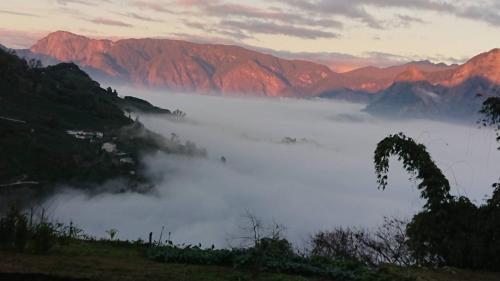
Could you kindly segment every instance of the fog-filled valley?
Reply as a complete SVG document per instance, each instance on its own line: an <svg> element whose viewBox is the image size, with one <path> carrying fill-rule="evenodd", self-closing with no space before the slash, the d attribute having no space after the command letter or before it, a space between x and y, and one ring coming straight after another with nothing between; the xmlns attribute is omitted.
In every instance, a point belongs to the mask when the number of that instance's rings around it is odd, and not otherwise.
<svg viewBox="0 0 500 281"><path fill-rule="evenodd" d="M191 141L207 150L207 157L190 157L160 153L144 157L148 174L154 181L157 187L151 192L143 194L130 192L89 195L66 186L42 204L52 218L65 222L74 221L89 233L98 236L104 236L107 229L116 228L120 239L145 239L151 230L157 237L163 226L175 243L197 243L226 247L231 240L239 235L243 214L247 211L269 223L274 221L286 226L288 239L299 244L316 231L329 229L341 225L371 227L380 223L384 216L410 217L423 206L415 181L410 181L398 162L392 161L388 190L378 190L373 165L373 152L378 142L389 134L402 132L426 145L433 158L450 181L453 194L466 195L479 204L492 193L491 184L498 179L499 160L493 130L470 126L421 120L391 121L376 118L362 112L363 105L320 100L245 98L175 94L125 89L119 89L119 94L141 97L160 107L181 110L187 114L184 118L176 119L150 115L139 116L140 121L148 128L171 139L173 133L183 141Z"/></svg>
<svg viewBox="0 0 500 281"><path fill-rule="evenodd" d="M500 0L461 1L441 0L395 1L290 0L270 1L230 0L151 0L129 1L107 0L0 0L0 280L31 281L114 281L201 281L494 281L500 280L500 41Z"/></svg>

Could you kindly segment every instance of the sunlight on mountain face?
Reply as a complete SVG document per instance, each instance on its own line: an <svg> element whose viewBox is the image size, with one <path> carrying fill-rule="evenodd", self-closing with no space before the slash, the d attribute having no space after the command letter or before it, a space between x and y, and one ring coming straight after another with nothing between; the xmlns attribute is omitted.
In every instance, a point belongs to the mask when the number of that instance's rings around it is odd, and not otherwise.
<svg viewBox="0 0 500 281"><path fill-rule="evenodd" d="M179 108L188 114L183 120L172 120L151 116L141 116L140 120L151 129L168 137L173 133L206 149L209 156L205 159L160 154L144 157L148 172L157 182L157 189L149 194L107 194L91 197L70 188L44 203L53 217L65 221L73 220L92 234L103 236L106 229L117 228L121 239L146 238L150 231L158 235L163 225L175 242L201 243L207 245L227 246L227 240L236 235L243 221L241 215L247 210L268 222L275 221L286 225L289 239L299 243L316 231L340 225L350 225L368 227L380 223L383 217L389 215L409 217L422 206L415 182L410 181L397 162L393 161L387 191L378 191L373 166L373 152L378 141L389 134L402 131L428 146L431 155L449 179L455 194L466 195L480 203L491 191L490 185L497 179L500 156L495 151L494 133L490 130L428 121L384 121L361 112L362 105L312 100L228 98L208 96L178 95L138 92L124 89L119 92L146 98L156 105L172 109Z"/></svg>

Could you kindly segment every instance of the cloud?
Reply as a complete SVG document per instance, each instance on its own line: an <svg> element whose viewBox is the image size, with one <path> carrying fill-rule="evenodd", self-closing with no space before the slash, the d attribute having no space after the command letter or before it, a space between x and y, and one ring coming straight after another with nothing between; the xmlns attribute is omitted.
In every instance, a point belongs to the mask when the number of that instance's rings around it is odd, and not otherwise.
<svg viewBox="0 0 500 281"><path fill-rule="evenodd" d="M207 28L212 33L224 34L239 40L243 39L254 38L254 34L277 34L291 36L305 39L328 38L335 38L340 35L332 30L342 29L343 25L340 21L329 18L315 18L299 12L284 10L280 7L274 6L268 6L248 5L224 1L216 1L178 0L174 2L182 14L192 18L197 17L203 17L205 28L196 28L207 32ZM184 20L187 22L192 22L192 20ZM242 36L244 31L246 34Z"/></svg>
<svg viewBox="0 0 500 281"><path fill-rule="evenodd" d="M407 15L399 14L398 13L397 17L399 21L397 24L397 26L404 27L408 27L413 24L423 24L427 22L419 18Z"/></svg>
<svg viewBox="0 0 500 281"><path fill-rule="evenodd" d="M250 33L282 34L305 39L328 38L338 38L343 27L345 19L357 21L375 29L386 30L392 28L408 28L412 25L427 23L423 18L403 14L399 11L425 11L453 15L458 17L481 21L494 25L500 25L500 8L491 1L483 1L478 4L462 1L456 1L418 0L414 1L398 0L354 0L350 1L330 0L276 0L263 4L256 4L252 5L220 0L210 1L185 0L163 2L175 6L177 10L190 16L203 16L206 22L212 25L211 32L232 28L234 32L241 28ZM382 18L375 16L374 9L389 11L389 15ZM153 5L159 9L164 6L147 2L143 5ZM306 36L302 31L308 30L316 35Z"/></svg>
<svg viewBox="0 0 500 281"><path fill-rule="evenodd" d="M165 22L162 20L158 19L143 15L138 14L136 13L131 12L127 13L116 13L116 14L130 18L142 21L151 22Z"/></svg>
<svg viewBox="0 0 500 281"><path fill-rule="evenodd" d="M21 16L36 17L40 17L40 15L30 13L22 12L13 11L7 10L0 10L0 14L5 14Z"/></svg>
<svg viewBox="0 0 500 281"><path fill-rule="evenodd" d="M324 17L327 16L342 16L354 19L360 20L369 26L375 28L382 28L381 22L375 18L369 13L366 11L365 7L359 4L360 0L348 1L335 1L337 0L329 1L315 1L289 0L283 0L282 3L291 7L317 15Z"/></svg>
<svg viewBox="0 0 500 281"><path fill-rule="evenodd" d="M216 1L212 2L201 2L203 3L196 2L194 6L198 9L202 10L204 14L211 16L226 17L241 17L246 19L261 20L273 20L290 25L296 24L312 26L317 26L331 28L338 28L342 27L342 23L331 19L316 19L302 15L304 14L287 11L283 11L282 8L276 7L269 7L265 9L257 7L239 4L223 3ZM188 4L193 6L193 3Z"/></svg>
<svg viewBox="0 0 500 281"><path fill-rule="evenodd" d="M309 28L286 25L277 24L269 22L253 21L242 21L228 20L224 20L220 22L221 26L225 27L229 27L233 29L237 29L246 31L250 33L267 34L274 34L292 36L298 37L306 39L329 38L335 38L339 37L339 34L331 32L314 29Z"/></svg>
<svg viewBox="0 0 500 281"><path fill-rule="evenodd" d="M126 27L133 27L133 25L121 21L103 18L95 18L88 21L96 24L113 26Z"/></svg>
<svg viewBox="0 0 500 281"><path fill-rule="evenodd" d="M159 106L181 109L188 113L185 121L173 121L153 116L142 116L140 121L153 130L168 137L173 131L184 140L190 140L207 149L209 158L187 158L173 155L155 154L144 158L148 173L158 183L155 192L145 194L127 193L115 194L109 193L93 196L74 190L65 191L48 200L45 205L49 214L66 222L72 221L93 234L104 236L107 229L118 228L120 239L146 238L151 230L157 240L161 227L165 226L165 233L171 232L174 242L201 243L205 246L227 246L225 239L236 233L242 221L240 215L248 210L268 222L274 220L287 226L288 238L297 243L313 232L340 225L369 226L378 224L386 214L408 216L422 207L416 185L410 181L400 165L392 159L388 190L378 191L372 160L376 143L388 134L402 131L426 145L439 166L451 181L453 194L464 194L478 202L491 193L490 184L498 179L500 153L495 152L493 132L472 127L426 121L390 121L377 119L360 112L364 106L320 100L229 98L166 93L151 93L120 89L122 95L137 95ZM280 141L286 137L298 138L296 144L285 144ZM225 164L220 161L222 155L228 160Z"/></svg>
<svg viewBox="0 0 500 281"><path fill-rule="evenodd" d="M91 5L89 4L93 1L77 0L57 0L57 3L61 4L61 5L76 4Z"/></svg>
<svg viewBox="0 0 500 281"><path fill-rule="evenodd" d="M167 3L147 1L132 1L131 0L130 5L134 6L140 9L156 11L157 12L167 13L171 14L175 14L175 11L172 10L165 7L169 6L171 6Z"/></svg>
<svg viewBox="0 0 500 281"><path fill-rule="evenodd" d="M466 18L472 20L478 21L482 21L494 26L500 26L500 5L492 6L486 5L488 6L482 6L479 5L475 6L471 6L461 10L457 11L457 16Z"/></svg>
<svg viewBox="0 0 500 281"><path fill-rule="evenodd" d="M237 46L241 45L240 41L237 41L234 37L234 36L229 37L218 35L194 35L190 33L186 33L178 32L180 33L175 33L169 34L168 38L172 38L172 37L178 40L182 40L192 42L203 44L213 44L215 41L218 44L233 45ZM259 48L254 48L257 49Z"/></svg>
<svg viewBox="0 0 500 281"><path fill-rule="evenodd" d="M276 34L290 36L305 40L314 40L320 38L342 38L348 27L352 28L360 24L382 31L398 28L402 29L427 23L426 15L420 12L431 12L484 22L491 25L500 26L500 6L491 0L480 0L475 2L460 0L455 1L443 0L353 0L349 1L337 0L292 0L248 1L224 0L203 1L197 0L129 0L127 4L127 10L121 10L120 15L133 19L152 23L164 21L160 19L159 14L168 14L189 29L177 31L183 33L193 32L195 36L200 36L200 32L207 32L210 37L222 37L242 43L249 39L260 40L257 35L268 34ZM94 0L53 0L62 5L78 4L90 6L100 4ZM145 11L141 15L138 11ZM117 2L112 2L117 6Z"/></svg>
<svg viewBox="0 0 500 281"><path fill-rule="evenodd" d="M240 40L245 39L252 38L252 36L247 34L243 32L239 29L229 28L219 25L215 24L210 24L185 20L183 23L186 26L190 28L200 30L208 33ZM235 44L238 42L231 41ZM209 42L205 40L205 43ZM187 36L188 38L191 36ZM222 41L223 42L226 40Z"/></svg>
<svg viewBox="0 0 500 281"><path fill-rule="evenodd" d="M89 6L101 4L104 2L105 3L112 3L112 1L110 0L56 0L57 3L64 6L73 4L77 4Z"/></svg>
<svg viewBox="0 0 500 281"><path fill-rule="evenodd" d="M333 0L276 0L282 4L299 9L303 11L314 13L321 16L340 16L357 19L371 27L376 28L383 28L387 24L385 19L378 19L369 12L367 8L387 9L398 8L412 11L417 10L434 12L452 15L458 17L487 23L494 26L500 26L500 5L495 1L490 0L470 1L465 1L461 0L455 1L417 0L412 1L402 0L353 0L349 1ZM414 18L413 23L419 23L419 19Z"/></svg>
<svg viewBox="0 0 500 281"><path fill-rule="evenodd" d="M23 31L10 29L0 28L0 43L10 48L29 48L42 37L49 33L48 31Z"/></svg>

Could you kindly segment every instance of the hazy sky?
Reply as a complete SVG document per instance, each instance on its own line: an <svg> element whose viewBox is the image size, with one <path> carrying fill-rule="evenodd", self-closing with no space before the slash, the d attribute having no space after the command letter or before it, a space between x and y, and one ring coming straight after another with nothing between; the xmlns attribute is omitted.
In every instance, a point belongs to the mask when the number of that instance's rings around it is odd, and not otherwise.
<svg viewBox="0 0 500 281"><path fill-rule="evenodd" d="M361 56L382 64L387 60L396 61L403 58L420 59L426 58L448 62L461 61L479 53L500 46L500 0L348 0L215 0L211 1L193 0L1 0L0 5L0 42L11 47L26 47L50 31L65 30L96 37L155 37L180 38L218 43L232 43L295 53L334 53L330 56L342 54Z"/></svg>

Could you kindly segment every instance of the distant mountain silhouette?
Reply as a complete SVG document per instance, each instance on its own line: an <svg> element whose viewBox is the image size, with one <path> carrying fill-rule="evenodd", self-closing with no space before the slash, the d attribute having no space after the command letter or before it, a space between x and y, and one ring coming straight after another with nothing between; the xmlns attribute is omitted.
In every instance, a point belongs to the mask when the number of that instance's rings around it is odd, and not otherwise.
<svg viewBox="0 0 500 281"><path fill-rule="evenodd" d="M371 103L366 107L365 111L375 115L388 117L407 118L419 118L438 119L461 120L469 122L473 122L478 121L478 116L482 103L486 97L499 94L497 85L484 77L475 76L457 85L453 86L434 85L427 81L404 81L396 82L388 88L378 93Z"/></svg>

